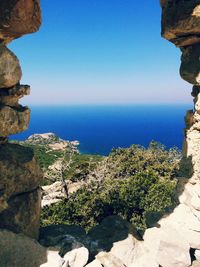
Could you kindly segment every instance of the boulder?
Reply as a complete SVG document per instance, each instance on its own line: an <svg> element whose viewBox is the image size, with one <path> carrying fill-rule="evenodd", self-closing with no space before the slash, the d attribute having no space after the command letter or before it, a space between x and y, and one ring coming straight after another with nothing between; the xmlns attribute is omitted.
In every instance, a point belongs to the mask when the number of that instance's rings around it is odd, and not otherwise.
<svg viewBox="0 0 200 267"><path fill-rule="evenodd" d="M103 267L99 261L97 260L95 260L85 266L86 267Z"/></svg>
<svg viewBox="0 0 200 267"><path fill-rule="evenodd" d="M190 253L190 247L189 243L185 240L183 235L182 235L174 228L169 225L163 225L158 228L155 227L147 230L144 236L144 241L141 247L137 252L138 253L136 258L141 262L145 263L150 262L152 267L155 266L171 267L174 266L182 267L186 267L190 266L191 262ZM134 262L130 267L138 267ZM145 266L144 264L140 266ZM153 261L155 264L153 265Z"/></svg>
<svg viewBox="0 0 200 267"><path fill-rule="evenodd" d="M87 264L89 257L89 251L84 247L80 247L82 248L74 249L66 254L65 254L64 258L65 264L64 263L63 267L69 267L67 266L74 267L83 267Z"/></svg>
<svg viewBox="0 0 200 267"><path fill-rule="evenodd" d="M1 42L7 43L23 35L35 32L38 30L41 24L41 19L40 0L1 0L0 11L0 38Z"/></svg>
<svg viewBox="0 0 200 267"><path fill-rule="evenodd" d="M57 181L49 185L43 186L42 189L42 207L51 205L57 203L70 196L84 185L84 182L73 182L75 183L66 180L65 182ZM54 177L55 173L50 172L53 174L48 174L51 178L52 176ZM47 173L44 174L44 179L48 178L47 177ZM66 195L65 188L67 185L67 197Z"/></svg>
<svg viewBox="0 0 200 267"><path fill-rule="evenodd" d="M163 12L162 13L162 36L176 45L180 47L189 45L200 42L200 4L199 0L192 0L188 1L182 0L161 0L161 4Z"/></svg>
<svg viewBox="0 0 200 267"><path fill-rule="evenodd" d="M133 249L135 244L138 240L142 240L141 236L140 236L136 230L130 223L123 219L119 216L110 216L106 218L105 218L100 225L98 225L88 232L87 238L90 240L90 249L91 256L94 256L103 251L108 253L113 247L113 253L118 255L118 256L123 258L128 256L127 255L130 251L128 250L126 255L127 244L131 245L131 249ZM119 251L119 247L116 242L122 242L118 244L120 244L124 246L120 254L118 254ZM130 259L126 258L125 261L126 261Z"/></svg>
<svg viewBox="0 0 200 267"><path fill-rule="evenodd" d="M126 266L123 261L122 261L118 258L111 254L105 253L106 252L102 252L98 254L96 258L100 262L102 266L107 267L122 267Z"/></svg>
<svg viewBox="0 0 200 267"><path fill-rule="evenodd" d="M197 261L200 263L200 250L195 250L195 254L194 254Z"/></svg>
<svg viewBox="0 0 200 267"><path fill-rule="evenodd" d="M59 247L63 256L68 252L75 248L80 247L80 242L84 240L86 236L86 232L85 231L82 227L73 225L66 225L60 224L62 225L51 225L46 227L42 227L40 230L40 235L39 239L41 244L46 247Z"/></svg>
<svg viewBox="0 0 200 267"><path fill-rule="evenodd" d="M41 182L42 178L42 174L39 167L36 162L34 155L33 150L29 148L14 144L6 144L4 145L0 145L0 205L0 212L7 208L8 205L7 202L11 197L19 194L32 191L37 188Z"/></svg>
<svg viewBox="0 0 200 267"><path fill-rule="evenodd" d="M38 267L47 260L46 253L46 249L44 248L40 245L34 240L29 238L28 237L21 234L15 234L11 232L4 230L0 230L0 266L3 267Z"/></svg>
<svg viewBox="0 0 200 267"><path fill-rule="evenodd" d="M0 106L0 137L6 137L13 134L19 133L25 131L28 127L30 119L30 112L29 108L20 106L16 108L15 107L5 106Z"/></svg>
<svg viewBox="0 0 200 267"><path fill-rule="evenodd" d="M192 267L200 267L200 262L196 261L195 260L192 264Z"/></svg>
<svg viewBox="0 0 200 267"><path fill-rule="evenodd" d="M200 44L196 44L186 47L182 48L182 54L181 61L180 74L183 79L190 83L195 85L199 85L200 83Z"/></svg>
<svg viewBox="0 0 200 267"><path fill-rule="evenodd" d="M6 46L2 45L0 45L0 88L8 88L13 86L17 84L20 80L22 76L22 73L18 58L14 55L14 53L9 50ZM0 8L1 10L1 5ZM1 32L0 34L1 36Z"/></svg>
<svg viewBox="0 0 200 267"><path fill-rule="evenodd" d="M43 264L37 267L64 267L63 263L64 264L65 263L63 258L60 257L59 252L55 249L54 251L53 249L53 248L47 251L47 261Z"/></svg>
<svg viewBox="0 0 200 267"><path fill-rule="evenodd" d="M38 239L39 232L40 220L41 194L39 189L37 189L32 192L26 193L21 194L10 198L8 202L8 208L4 210L4 211L0 213L0 228L2 229L6 229L13 232L18 233L22 233L32 238Z"/></svg>
<svg viewBox="0 0 200 267"><path fill-rule="evenodd" d="M25 95L29 95L30 93L30 86L28 85L22 85L18 84L14 86L14 87L2 89L0 91L0 101L2 105L6 105L14 107L18 107L20 106L18 102L20 98L21 98Z"/></svg>

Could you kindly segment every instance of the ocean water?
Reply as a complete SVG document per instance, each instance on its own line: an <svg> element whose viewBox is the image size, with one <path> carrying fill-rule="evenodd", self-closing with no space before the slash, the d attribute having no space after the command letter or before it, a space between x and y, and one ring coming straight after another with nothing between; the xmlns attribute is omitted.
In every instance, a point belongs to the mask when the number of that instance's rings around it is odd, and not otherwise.
<svg viewBox="0 0 200 267"><path fill-rule="evenodd" d="M67 140L77 140L81 143L79 148L82 153L87 153L107 155L114 147L128 147L133 144L140 144L146 147L153 140L160 142L168 148L175 146L181 149L183 140L184 118L185 114L188 109L192 109L192 106L188 105L122 105L110 106L75 106L43 107L32 107L31 122L28 130L21 134L12 136L12 139L23 140L32 134L37 133L41 133L52 132L56 134L60 137Z"/></svg>

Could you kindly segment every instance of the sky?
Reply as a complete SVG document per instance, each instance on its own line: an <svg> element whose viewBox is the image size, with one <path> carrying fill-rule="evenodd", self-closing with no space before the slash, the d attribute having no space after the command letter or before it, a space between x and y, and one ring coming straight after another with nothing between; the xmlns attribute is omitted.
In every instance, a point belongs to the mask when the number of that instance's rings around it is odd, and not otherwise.
<svg viewBox="0 0 200 267"><path fill-rule="evenodd" d="M23 103L31 105L60 105L83 104L128 104L137 103L150 104L187 103L191 102L191 85L183 81L179 76L180 52L174 45L161 38L160 33L161 10L158 1L144 0L137 1L133 0L61 0L57 1L41 0L41 4L43 16L43 23L39 32L34 34L28 35L16 40L9 45L10 49L14 51L20 60L23 72L22 83L30 84L32 89L31 96L24 98Z"/></svg>

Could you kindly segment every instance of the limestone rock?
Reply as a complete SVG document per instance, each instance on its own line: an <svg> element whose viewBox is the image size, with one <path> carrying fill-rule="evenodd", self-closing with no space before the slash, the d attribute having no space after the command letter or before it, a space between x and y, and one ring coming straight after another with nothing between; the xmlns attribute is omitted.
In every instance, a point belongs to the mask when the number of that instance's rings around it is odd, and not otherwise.
<svg viewBox="0 0 200 267"><path fill-rule="evenodd" d="M58 247L62 250L61 253L64 257L65 254L78 246L80 247L80 242L84 240L86 235L85 231L82 227L73 225L51 225L46 227L42 227L40 230L40 242L43 246L50 247Z"/></svg>
<svg viewBox="0 0 200 267"><path fill-rule="evenodd" d="M192 265L192 267L200 267L200 262L196 261L194 261Z"/></svg>
<svg viewBox="0 0 200 267"><path fill-rule="evenodd" d="M160 267L158 266L169 267L175 266L182 267L186 267L190 266L191 262L190 254L189 253L190 247L188 243L183 236L178 233L175 228L169 227L165 227L161 226L163 227L147 229L144 236L144 242L141 243L137 249L137 255L135 252L135 259L130 267L146 267L148 262L148 267Z"/></svg>
<svg viewBox="0 0 200 267"><path fill-rule="evenodd" d="M97 255L99 251L100 252L103 251L108 252L112 249L113 245L113 244L123 240L126 240L126 241L125 241L120 244L123 244L127 249L127 243L131 242L132 244L131 248L133 248L135 243L138 242L135 240L142 240L138 233L137 232L132 225L125 220L124 220L119 216L109 216L103 220L101 224L95 227L88 233L88 237L91 241L90 245L90 249L91 255ZM116 254L118 250L118 247L116 243L115 245L113 249L113 253ZM134 236L134 239L130 238L127 242L126 238L127 239L129 236L130 235ZM126 249L122 249L122 254L125 253ZM128 249L127 254L129 254L129 250ZM120 257L120 254L117 255ZM128 258L125 259L128 260Z"/></svg>
<svg viewBox="0 0 200 267"><path fill-rule="evenodd" d="M29 108L20 106L17 108L12 107L8 106L0 106L0 137L6 137L12 134L14 134L22 132L27 129L29 124L30 118L30 112Z"/></svg>
<svg viewBox="0 0 200 267"><path fill-rule="evenodd" d="M66 198L65 186L67 186L68 195L70 196L72 194L82 187L84 184L84 182L75 182L65 181L64 183L59 181L55 182L50 185L44 186L42 188L42 196L43 194L42 201L42 207L51 205L59 202ZM46 174L44 174L44 178L46 178Z"/></svg>
<svg viewBox="0 0 200 267"><path fill-rule="evenodd" d="M32 238L33 238L37 239L39 234L40 216L41 197L40 190L38 189L30 193L30 192L15 196L9 199L8 204L8 208L4 210L4 211L0 213L0 228L2 229L6 229L16 233L22 233Z"/></svg>
<svg viewBox="0 0 200 267"><path fill-rule="evenodd" d="M89 251L84 247L80 247L82 248L75 249L67 253L64 257L65 265L64 263L63 267L69 267L67 266L74 267L83 267L87 264L89 257Z"/></svg>
<svg viewBox="0 0 200 267"><path fill-rule="evenodd" d="M183 54L182 53L181 61L180 74L183 79L190 83L195 85L199 85L200 83L200 44L195 44L197 45L192 45L181 49Z"/></svg>
<svg viewBox="0 0 200 267"><path fill-rule="evenodd" d="M26 85L22 85L18 84L14 86L14 87L2 89L0 91L0 103L3 103L1 104L6 105L14 107L19 107L18 100L24 96L25 95L29 95L30 93L30 86Z"/></svg>
<svg viewBox="0 0 200 267"><path fill-rule="evenodd" d="M19 37L25 34L36 32L39 28L41 24L40 0L1 0L0 11L0 39L2 42L7 43L14 39Z"/></svg>
<svg viewBox="0 0 200 267"><path fill-rule="evenodd" d="M0 145L0 205L0 212L6 208L8 204L7 203L8 199L12 196L31 191L38 187L42 179L42 174L39 167L36 162L32 149L25 147L13 144L7 144L3 145Z"/></svg>
<svg viewBox="0 0 200 267"><path fill-rule="evenodd" d="M200 250L196 250L195 252L195 256L196 260L200 263Z"/></svg>
<svg viewBox="0 0 200 267"><path fill-rule="evenodd" d="M56 250L52 250L52 249L47 251L47 261L43 264L38 267L65 267L63 266L64 262L64 259L60 257L59 252Z"/></svg>
<svg viewBox="0 0 200 267"><path fill-rule="evenodd" d="M35 241L21 234L20 235L4 230L0 230L0 266L3 267L38 267L47 260L46 255L46 249L44 248Z"/></svg>
<svg viewBox="0 0 200 267"><path fill-rule="evenodd" d="M97 260L95 260L85 266L86 267L102 267L101 263Z"/></svg>
<svg viewBox="0 0 200 267"><path fill-rule="evenodd" d="M7 88L11 87L15 85L20 81L22 74L22 73L18 58L14 55L14 53L9 50L6 46L2 45L0 45L0 88ZM1 5L0 8L1 10ZM1 36L1 32L0 34Z"/></svg>
<svg viewBox="0 0 200 267"><path fill-rule="evenodd" d="M107 253L102 252L97 255L97 259L101 264L102 266L107 267L122 267L126 266L120 259L111 254L107 254Z"/></svg>
<svg viewBox="0 0 200 267"><path fill-rule="evenodd" d="M168 40L172 42L178 46L185 46L200 42L200 0L192 0L188 1L182 0L161 0L161 5L163 10L162 15L162 36Z"/></svg>

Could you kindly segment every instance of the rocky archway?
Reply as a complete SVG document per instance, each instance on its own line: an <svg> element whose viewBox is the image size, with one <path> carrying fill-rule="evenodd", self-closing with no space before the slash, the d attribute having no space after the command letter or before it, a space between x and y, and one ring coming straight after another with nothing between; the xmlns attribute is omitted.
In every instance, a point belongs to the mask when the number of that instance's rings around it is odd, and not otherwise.
<svg viewBox="0 0 200 267"><path fill-rule="evenodd" d="M41 23L40 5L39 0L2 0L0 4L0 135L0 229L0 266L12 266L16 267L39 266L46 261L46 250L28 237L37 239L39 228L40 204L40 194L39 185L41 178L41 174L31 150L12 144L8 144L8 135L24 131L28 126L30 113L28 108L18 104L18 100L29 92L29 86L20 84L21 75L22 73L18 59L6 46L9 42L23 35L37 31ZM173 213L161 219L158 223L159 227L154 227L146 231L143 241L139 241L134 237L134 233L126 240L113 246L110 252L102 252L97 255L97 259L92 263L85 266L108 267L114 266L119 267L125 266L136 267L176 267L200 266L200 153L200 0L161 0L162 12L162 36L172 42L182 50L182 62L180 72L183 79L193 84L194 110L188 112L186 116L186 124L183 167L189 170L189 175L179 180L179 204ZM48 259L54 261L57 256ZM46 266L52 266L50 262ZM15 235L19 233L24 235Z"/></svg>

